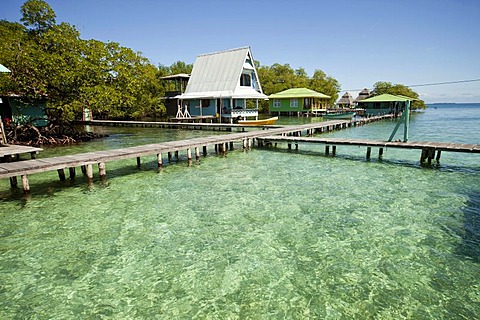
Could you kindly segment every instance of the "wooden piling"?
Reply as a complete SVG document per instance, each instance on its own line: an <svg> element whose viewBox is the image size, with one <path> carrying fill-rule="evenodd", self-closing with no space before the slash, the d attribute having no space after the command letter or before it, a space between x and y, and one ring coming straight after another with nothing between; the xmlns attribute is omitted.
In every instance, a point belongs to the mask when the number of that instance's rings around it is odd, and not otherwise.
<svg viewBox="0 0 480 320"><path fill-rule="evenodd" d="M136 157L137 168L140 169L141 167L141 158L140 157Z"/></svg>
<svg viewBox="0 0 480 320"><path fill-rule="evenodd" d="M76 174L76 172L75 167L69 167L69 177L72 181L75 178Z"/></svg>
<svg viewBox="0 0 480 320"><path fill-rule="evenodd" d="M382 159L383 155L384 148L383 150L383 148L379 148L379 159Z"/></svg>
<svg viewBox="0 0 480 320"><path fill-rule="evenodd" d="M98 163L98 165L99 173L100 177L105 177L106 175L106 166L104 162L102 162Z"/></svg>
<svg viewBox="0 0 480 320"><path fill-rule="evenodd" d="M179 161L179 151L177 150L176 149L174 153L175 161Z"/></svg>
<svg viewBox="0 0 480 320"><path fill-rule="evenodd" d="M325 147L325 155L327 155L328 156L330 152L330 147L331 146L327 145Z"/></svg>
<svg viewBox="0 0 480 320"><path fill-rule="evenodd" d="M168 162L171 163L172 161L172 156L171 152L168 152Z"/></svg>
<svg viewBox="0 0 480 320"><path fill-rule="evenodd" d="M65 181L65 175L63 167L62 169L57 169L58 174L60 181Z"/></svg>
<svg viewBox="0 0 480 320"><path fill-rule="evenodd" d="M366 159L369 160L371 159L371 147L367 147Z"/></svg>
<svg viewBox="0 0 480 320"><path fill-rule="evenodd" d="M158 153L157 156L157 169L161 169L163 166L162 158L162 154L160 153Z"/></svg>
<svg viewBox="0 0 480 320"><path fill-rule="evenodd" d="M192 157L191 150L189 147L187 150L187 157L188 165L190 166L192 163Z"/></svg>
<svg viewBox="0 0 480 320"><path fill-rule="evenodd" d="M30 191L29 180L28 182L28 177L27 175L23 175L21 176L23 189L24 193L28 193Z"/></svg>
<svg viewBox="0 0 480 320"><path fill-rule="evenodd" d="M92 164L88 164L86 167L86 171L87 179L90 181L94 180L93 179L93 166Z"/></svg>
<svg viewBox="0 0 480 320"><path fill-rule="evenodd" d="M336 146L334 146L336 145L332 146L332 156L335 157L336 153Z"/></svg>
<svg viewBox="0 0 480 320"><path fill-rule="evenodd" d="M207 155L207 146L205 146L207 145L203 146L203 156L206 157Z"/></svg>
<svg viewBox="0 0 480 320"><path fill-rule="evenodd" d="M85 165L82 165L81 167L81 171L83 175L86 175L87 173L87 169Z"/></svg>
<svg viewBox="0 0 480 320"><path fill-rule="evenodd" d="M427 157L428 153L428 149L426 148L422 148L422 151L420 161L421 164L425 162L425 160Z"/></svg>
<svg viewBox="0 0 480 320"><path fill-rule="evenodd" d="M10 185L12 189L14 189L18 187L17 177L15 176L11 177L10 178Z"/></svg>
<svg viewBox="0 0 480 320"><path fill-rule="evenodd" d="M197 147L199 146L195 147L195 155L197 162L200 158L200 156L199 147Z"/></svg>

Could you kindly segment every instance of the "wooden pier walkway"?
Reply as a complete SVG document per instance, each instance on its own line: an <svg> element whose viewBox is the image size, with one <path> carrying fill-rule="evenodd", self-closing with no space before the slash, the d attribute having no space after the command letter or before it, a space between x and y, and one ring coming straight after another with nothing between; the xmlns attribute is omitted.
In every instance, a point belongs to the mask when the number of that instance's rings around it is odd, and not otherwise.
<svg viewBox="0 0 480 320"><path fill-rule="evenodd" d="M164 122L142 121L130 121L108 120L92 120L88 121L81 121L80 124L87 125L113 126L126 127L164 128L179 129L203 130L222 131L232 131L235 129L239 131L244 131L249 128L277 128L286 127L283 125L257 125L259 126L236 124L211 122L207 123L199 122ZM392 119L393 115L388 114L384 115L366 118L356 118L350 121L345 121L350 123L350 126L357 126L366 124L372 122L387 119ZM320 123L325 123L330 121L322 122Z"/></svg>
<svg viewBox="0 0 480 320"><path fill-rule="evenodd" d="M251 148L255 139L259 140L263 137L279 135L295 135L297 139L303 134L307 135L340 129L363 124L363 122L340 120L329 121L289 126L263 126L261 130L256 130L206 137L175 141L102 151L55 157L12 162L0 163L0 178L10 178L10 184L13 189L17 187L17 177L21 177L24 193L30 190L28 175L37 173L57 170L60 180L66 180L65 171L68 167L70 178L74 178L76 174L76 167L81 167L82 172L90 182L93 178L93 165L97 163L100 176L103 180L106 176L106 163L110 161L137 158L137 166L141 165L141 157L155 155L159 169L163 164L163 154L167 153L169 162L172 160L172 152L177 160L179 150L186 150L189 164L192 160L192 150L194 150L196 160L200 159L200 149L202 149L203 155L207 155L207 147L214 145L216 150L221 153L226 152L228 148L233 149L233 143L241 141L244 148ZM384 117L369 118L368 122L382 120ZM184 125L200 125L196 124L181 124Z"/></svg>
<svg viewBox="0 0 480 320"><path fill-rule="evenodd" d="M466 144L435 142L412 142L386 141L359 139L325 138L297 137L295 136L264 136L257 138L260 145L269 145L280 142L287 143L290 150L294 143L298 149L298 143L312 143L325 145L325 154L330 154L330 145L332 148L332 155L334 156L336 152L336 146L340 145L349 146L360 146L367 147L366 158L370 160L372 147L377 147L379 150L379 157L382 157L384 148L418 149L422 150L420 161L422 164L426 161L431 164L434 158L438 163L443 152L480 153L480 145L474 144Z"/></svg>

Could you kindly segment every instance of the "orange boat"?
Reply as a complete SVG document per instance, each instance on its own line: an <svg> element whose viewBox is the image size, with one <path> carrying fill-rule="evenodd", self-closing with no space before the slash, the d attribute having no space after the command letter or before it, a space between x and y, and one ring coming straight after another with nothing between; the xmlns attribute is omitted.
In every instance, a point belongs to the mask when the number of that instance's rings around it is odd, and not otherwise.
<svg viewBox="0 0 480 320"><path fill-rule="evenodd" d="M278 116L276 117L272 117L267 119L255 120L240 120L239 119L238 124L245 125L250 125L254 126L261 125L269 125L276 124L274 123L278 120Z"/></svg>

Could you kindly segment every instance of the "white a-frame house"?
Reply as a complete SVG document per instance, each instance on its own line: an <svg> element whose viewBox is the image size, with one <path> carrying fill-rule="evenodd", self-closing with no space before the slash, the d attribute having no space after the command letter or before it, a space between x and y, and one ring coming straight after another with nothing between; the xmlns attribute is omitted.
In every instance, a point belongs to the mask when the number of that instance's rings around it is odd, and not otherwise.
<svg viewBox="0 0 480 320"><path fill-rule="evenodd" d="M189 114L193 117L196 116L215 116L221 119L225 118L232 123L234 119L252 117L258 118L258 101L261 99L269 99L263 93L251 52L249 47L241 47L243 48L234 49L197 56L193 68L192 72L185 91L182 95L177 96L182 106L188 105ZM255 104L251 107L247 109L247 100L254 100Z"/></svg>

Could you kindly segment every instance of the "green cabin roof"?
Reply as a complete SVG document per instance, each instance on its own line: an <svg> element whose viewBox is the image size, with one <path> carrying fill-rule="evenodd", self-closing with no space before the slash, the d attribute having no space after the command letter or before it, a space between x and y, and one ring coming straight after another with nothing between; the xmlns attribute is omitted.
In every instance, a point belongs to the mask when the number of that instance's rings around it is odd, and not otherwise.
<svg viewBox="0 0 480 320"><path fill-rule="evenodd" d="M331 97L329 96L315 91L310 89L304 88L291 88L293 89L288 89L268 96L269 99L277 99L298 98L320 98L327 99Z"/></svg>
<svg viewBox="0 0 480 320"><path fill-rule="evenodd" d="M362 103L367 102L397 102L395 101L404 102L410 100L414 100L416 99L404 96L400 96L389 94L384 94L380 95L361 100L360 102Z"/></svg>

